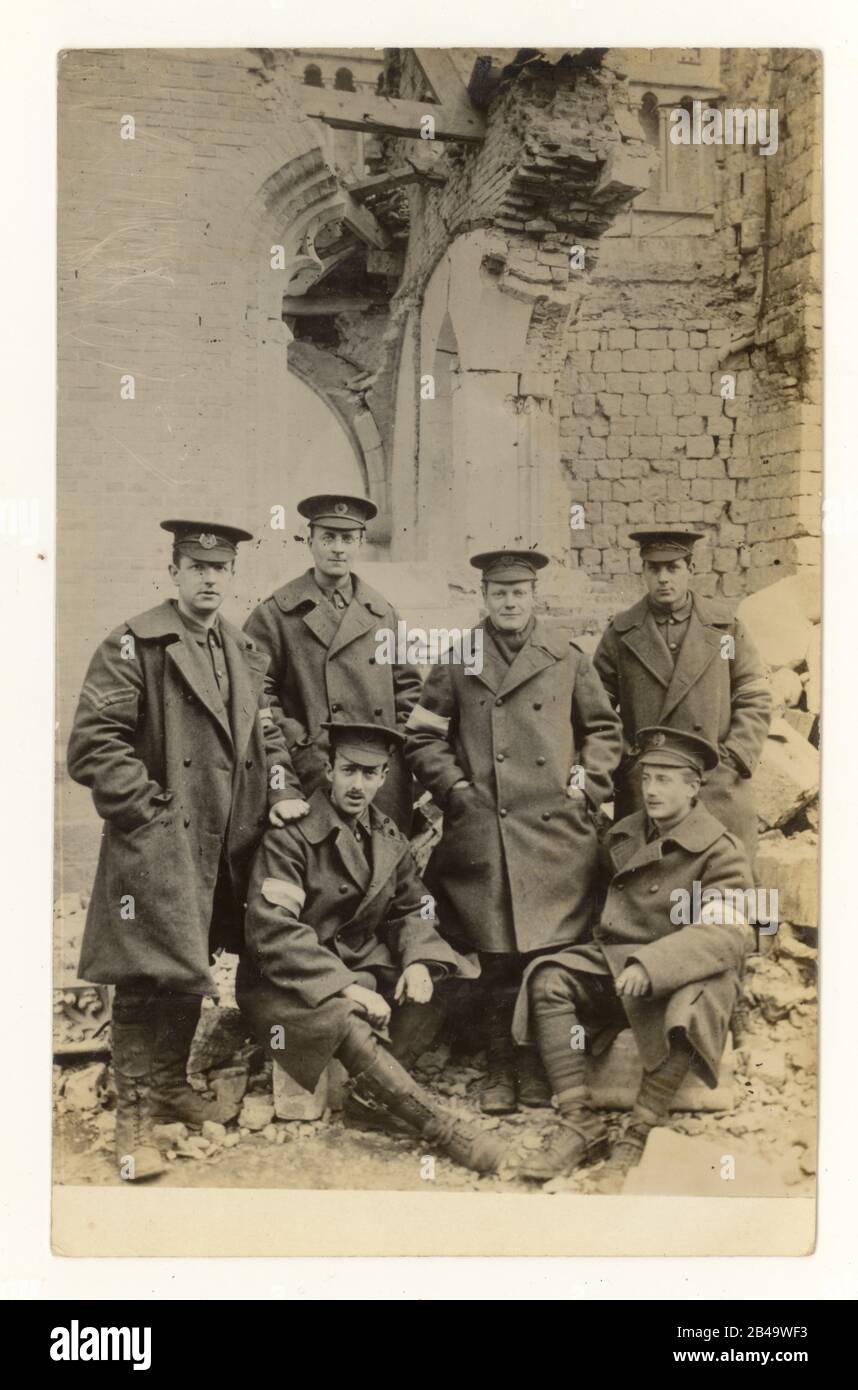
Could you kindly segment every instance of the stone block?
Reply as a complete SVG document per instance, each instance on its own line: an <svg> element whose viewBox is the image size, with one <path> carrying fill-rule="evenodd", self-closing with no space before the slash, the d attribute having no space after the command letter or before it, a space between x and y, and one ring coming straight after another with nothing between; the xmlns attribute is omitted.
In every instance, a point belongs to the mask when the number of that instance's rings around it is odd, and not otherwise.
<svg viewBox="0 0 858 1390"><path fill-rule="evenodd" d="M760 838L755 864L755 875L759 885L767 890L778 889L778 916L780 920L799 926L817 928L819 924L819 847L817 838L810 832L789 837L778 832Z"/></svg>
<svg viewBox="0 0 858 1390"><path fill-rule="evenodd" d="M635 347L635 335L634 330L628 328L610 329L608 336L609 344L609 349L631 349Z"/></svg>
<svg viewBox="0 0 858 1390"><path fill-rule="evenodd" d="M716 1141L700 1136L685 1136L665 1127L656 1127L650 1132L640 1164L629 1172L622 1189L623 1195L647 1196L666 1195L715 1198L756 1197L784 1197L790 1194L780 1170L754 1154L744 1149L728 1134Z"/></svg>
<svg viewBox="0 0 858 1390"><path fill-rule="evenodd" d="M775 828L784 824L819 794L819 753L782 718L775 718L772 723L754 779L754 793L758 818L765 828Z"/></svg>
<svg viewBox="0 0 858 1390"><path fill-rule="evenodd" d="M771 678L771 684L775 708L784 708L797 706L802 695L803 687L801 679L797 673L788 667L784 667L774 672Z"/></svg>
<svg viewBox="0 0 858 1390"><path fill-rule="evenodd" d="M821 664L822 660L821 643L821 627L817 623L812 629L806 655L806 659L808 670L808 678L806 684L806 701L808 710L815 715L821 712Z"/></svg>
<svg viewBox="0 0 858 1390"><path fill-rule="evenodd" d="M783 716L788 724L804 739L809 738L816 717L813 713L803 709L793 708L786 708Z"/></svg>
<svg viewBox="0 0 858 1390"><path fill-rule="evenodd" d="M86 1111L100 1108L103 1090L106 1080L106 1066L102 1063L93 1063L71 1071L65 1077L62 1094L69 1106L78 1111Z"/></svg>
<svg viewBox="0 0 858 1390"><path fill-rule="evenodd" d="M819 622L820 610L819 576L817 572L803 573L799 572L750 595L740 604L737 615L747 627L764 660L774 669L786 666L795 669L806 661L814 624Z"/></svg>
<svg viewBox="0 0 858 1390"><path fill-rule="evenodd" d="M309 1121L321 1118L328 1103L328 1071L323 1072L313 1093L302 1087L279 1065L275 1065L273 1072L273 1114L279 1119L292 1121L297 1120ZM240 1123L245 1123L243 1109ZM270 1122L271 1115L265 1123Z"/></svg>
<svg viewBox="0 0 858 1390"><path fill-rule="evenodd" d="M645 349L663 349L667 347L667 333L662 330L642 329L637 332L637 347Z"/></svg>
<svg viewBox="0 0 858 1390"><path fill-rule="evenodd" d="M642 1078L642 1069L636 1044L631 1030L627 1029L618 1035L608 1050L596 1058L589 1054L586 1061L588 1082L594 1107L599 1109L620 1110L630 1109L634 1103ZM696 1074L689 1074L676 1096L672 1110L677 1111L706 1111L730 1109L735 1101L734 1055L729 1041L722 1060L718 1087L712 1091Z"/></svg>
<svg viewBox="0 0 858 1390"><path fill-rule="evenodd" d="M593 369L594 373L609 372L620 372L623 368L623 358L620 351L596 351L593 357Z"/></svg>
<svg viewBox="0 0 858 1390"><path fill-rule="evenodd" d="M273 1120L275 1112L272 1096L262 1093L253 1093L245 1096L241 1111L238 1120L239 1126L255 1132L263 1130ZM274 1071L275 1075L282 1070L275 1065Z"/></svg>
<svg viewBox="0 0 858 1390"><path fill-rule="evenodd" d="M650 362L651 370L655 372L662 372L667 373L672 371L674 363L674 356L673 351L666 349L660 349L651 351Z"/></svg>

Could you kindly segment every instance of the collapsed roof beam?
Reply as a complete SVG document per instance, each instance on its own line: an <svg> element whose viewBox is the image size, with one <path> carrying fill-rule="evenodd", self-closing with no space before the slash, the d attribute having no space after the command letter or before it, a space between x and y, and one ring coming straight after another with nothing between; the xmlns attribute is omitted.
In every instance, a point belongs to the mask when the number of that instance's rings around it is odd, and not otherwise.
<svg viewBox="0 0 858 1390"><path fill-rule="evenodd" d="M444 141L480 142L485 135L485 118L469 103L456 102L451 108L445 103L422 102L329 89L300 86L295 90L295 97L305 116L318 119L335 128L361 130L369 133L421 139L427 115L434 120L434 139Z"/></svg>

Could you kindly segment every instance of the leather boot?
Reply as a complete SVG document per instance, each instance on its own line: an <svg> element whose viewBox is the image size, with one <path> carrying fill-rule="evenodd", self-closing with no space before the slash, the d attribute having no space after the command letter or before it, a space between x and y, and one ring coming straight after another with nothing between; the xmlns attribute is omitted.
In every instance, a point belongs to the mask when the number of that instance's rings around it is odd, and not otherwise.
<svg viewBox="0 0 858 1390"><path fill-rule="evenodd" d="M156 1123L182 1122L192 1128L200 1128L206 1119L225 1124L237 1115L241 1107L241 1101L235 1106L219 1101L206 1101L188 1084L187 1066L203 1000L196 994L164 993L157 996L155 1048L152 1093L152 1112Z"/></svg>
<svg viewBox="0 0 858 1390"><path fill-rule="evenodd" d="M551 1090L546 1073L537 1049L532 1047L517 1047L514 1054L517 1077L517 1096L519 1105L531 1108L551 1108Z"/></svg>
<svg viewBox="0 0 858 1390"><path fill-rule="evenodd" d="M600 1192L615 1194L621 1191L628 1173L640 1163L651 1129L665 1120L667 1116L660 1116L635 1105L623 1133L614 1146L600 1176L599 1187Z"/></svg>
<svg viewBox="0 0 858 1390"><path fill-rule="evenodd" d="M518 1170L517 1176L541 1182L547 1181L556 1176L569 1175L579 1168L605 1158L608 1153L608 1133L600 1117L583 1105L576 1111L560 1117L560 1127L544 1149L533 1154Z"/></svg>
<svg viewBox="0 0 858 1390"><path fill-rule="evenodd" d="M511 1025L512 1009L505 997L490 999L487 1017L486 1050L487 1074L480 1092L480 1106L483 1113L490 1115L510 1114L518 1110Z"/></svg>
<svg viewBox="0 0 858 1390"><path fill-rule="evenodd" d="M165 1169L154 1135L150 1099L151 1075L155 1028L151 997L143 995L120 997L118 991L112 1021L113 1064L117 1098L115 1142L116 1159L120 1175L126 1181L139 1181L159 1176Z"/></svg>
<svg viewBox="0 0 858 1390"><path fill-rule="evenodd" d="M393 1010L389 1029L391 1054L411 1073L420 1055L432 1049L443 1021L441 1012L433 1003L419 1004L408 1001ZM357 1083L353 1083L346 1097L343 1109L343 1119L349 1126L368 1131L385 1133L396 1137L411 1136L413 1132L410 1126L377 1101Z"/></svg>
<svg viewBox="0 0 858 1390"><path fill-rule="evenodd" d="M431 1144L438 1147L463 1166L481 1173L496 1173L510 1153L508 1147L494 1136L477 1130L437 1106L427 1091L419 1085L390 1053L373 1039L364 1049L362 1066L355 1074L355 1080L361 1091L381 1104Z"/></svg>

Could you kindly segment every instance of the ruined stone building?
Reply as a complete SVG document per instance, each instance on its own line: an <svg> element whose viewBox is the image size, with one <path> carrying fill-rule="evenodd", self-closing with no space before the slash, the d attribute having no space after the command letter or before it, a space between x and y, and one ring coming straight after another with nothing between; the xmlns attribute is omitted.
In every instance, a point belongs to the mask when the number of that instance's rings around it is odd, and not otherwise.
<svg viewBox="0 0 858 1390"><path fill-rule="evenodd" d="M169 556L156 523L164 516L211 516L248 526L260 540L242 559L230 615L241 621L259 597L306 565L293 504L301 494L335 485L368 494L380 507L363 570L410 616L446 624L477 615L473 550L516 541L548 549L553 561L542 589L551 609L576 632L594 631L640 591L629 529L661 522L701 527L698 589L733 600L820 560L820 62L805 50L398 50L319 53L272 50L73 51L60 59L59 598L58 720L63 743L90 651L115 623L157 601ZM765 155L755 145L674 145L669 112L698 102L714 108L777 108L779 148Z"/></svg>

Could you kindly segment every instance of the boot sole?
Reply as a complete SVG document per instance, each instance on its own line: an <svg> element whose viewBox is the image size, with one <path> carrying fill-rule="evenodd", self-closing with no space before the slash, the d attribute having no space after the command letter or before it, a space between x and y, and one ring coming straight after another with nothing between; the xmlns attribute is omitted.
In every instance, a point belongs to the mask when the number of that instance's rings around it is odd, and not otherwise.
<svg viewBox="0 0 858 1390"><path fill-rule="evenodd" d="M490 1115L499 1115L516 1113L519 1108L518 1101L514 1098L510 1100L493 1100L481 1097L480 1100L480 1109L483 1114Z"/></svg>
<svg viewBox="0 0 858 1390"><path fill-rule="evenodd" d="M604 1141L600 1141L586 1150L580 1159L565 1163L561 1166L550 1169L546 1167L540 1168L535 1164L529 1168L525 1166L519 1167L517 1171L517 1177L540 1182L545 1182L557 1177L571 1176L576 1172L586 1167L593 1166L607 1158L609 1151L609 1144L607 1136Z"/></svg>

